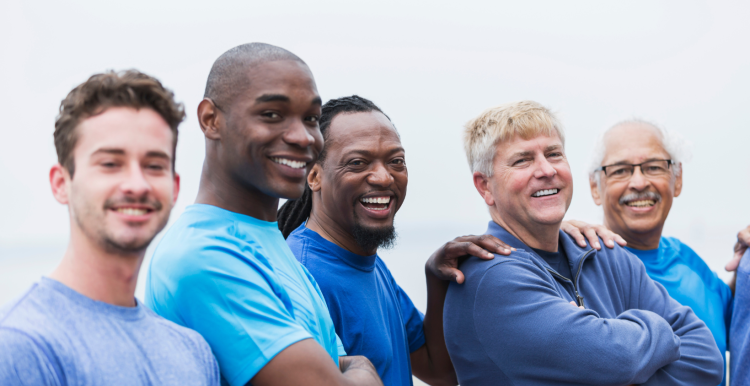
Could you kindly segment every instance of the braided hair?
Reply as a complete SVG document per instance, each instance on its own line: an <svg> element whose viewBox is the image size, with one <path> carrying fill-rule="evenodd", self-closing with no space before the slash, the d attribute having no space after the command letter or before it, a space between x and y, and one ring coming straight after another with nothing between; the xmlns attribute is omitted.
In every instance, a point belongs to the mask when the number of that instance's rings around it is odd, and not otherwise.
<svg viewBox="0 0 750 386"><path fill-rule="evenodd" d="M326 146L328 129L332 121L338 114L376 111L385 114L384 112L371 101L353 94L352 96L329 100L322 107L322 112L319 122L320 130L324 140L324 145L316 162L322 165L325 159L327 150ZM312 191L306 184L303 194L299 199L286 201L277 212L277 216L278 226L285 238L309 218L312 208Z"/></svg>

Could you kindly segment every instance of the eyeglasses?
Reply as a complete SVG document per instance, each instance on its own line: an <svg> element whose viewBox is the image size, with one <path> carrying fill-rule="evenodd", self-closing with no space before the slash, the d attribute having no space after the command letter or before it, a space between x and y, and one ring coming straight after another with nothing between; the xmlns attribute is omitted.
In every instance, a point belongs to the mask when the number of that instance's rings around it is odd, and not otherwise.
<svg viewBox="0 0 750 386"><path fill-rule="evenodd" d="M668 174L670 165L674 165L676 162L672 160L652 160L637 164L618 164L603 166L595 170L598 171L603 171L607 178L613 180L626 180L632 177L635 167L640 167L642 174L647 177L661 177Z"/></svg>

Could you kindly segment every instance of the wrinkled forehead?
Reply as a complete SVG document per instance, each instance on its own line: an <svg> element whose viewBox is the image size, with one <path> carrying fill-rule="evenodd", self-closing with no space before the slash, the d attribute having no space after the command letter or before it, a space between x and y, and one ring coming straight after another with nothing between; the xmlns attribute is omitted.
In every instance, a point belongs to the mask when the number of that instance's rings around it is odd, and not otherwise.
<svg viewBox="0 0 750 386"><path fill-rule="evenodd" d="M662 134L655 128L647 124L636 123L638 124L625 124L613 128L605 134L604 141L604 156L601 164L605 165L622 162L633 163L639 163L651 159L664 159L670 157L663 144Z"/></svg>
<svg viewBox="0 0 750 386"><path fill-rule="evenodd" d="M353 151L371 152L371 153L402 149L400 136L391 122L385 115L377 111L368 112L341 113L334 117L328 129L326 137L326 147L330 155L334 153L343 155Z"/></svg>

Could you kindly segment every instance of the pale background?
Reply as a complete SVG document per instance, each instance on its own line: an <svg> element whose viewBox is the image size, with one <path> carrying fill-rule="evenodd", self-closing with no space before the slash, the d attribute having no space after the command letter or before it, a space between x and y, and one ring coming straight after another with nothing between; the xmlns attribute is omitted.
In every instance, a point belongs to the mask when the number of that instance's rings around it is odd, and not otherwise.
<svg viewBox="0 0 750 386"><path fill-rule="evenodd" d="M749 183L750 103L750 5L737 1L554 1L498 2L392 1L362 2L258 1L164 2L133 0L126 2L79 1L43 2L3 0L0 6L0 110L4 124L0 148L0 304L20 295L30 284L53 269L65 249L68 232L68 211L52 199L47 178L49 167L57 161L51 134L60 100L75 86L97 71L135 68L160 78L186 106L188 118L181 127L177 163L183 186L172 221L195 199L204 149L195 114L212 61L237 44L256 41L271 43L292 50L310 65L324 100L357 93L378 103L398 127L406 149L410 178L409 195L396 220L401 239L395 249L381 253L396 278L421 310L427 304L422 264L444 241L460 235L483 232L489 215L474 188L461 147L461 125L489 106L524 99L535 99L559 113L566 128L568 157L574 173L576 190L567 218L601 223L601 211L591 199L585 170L596 135L610 124L634 116L653 120L679 132L694 143L693 160L684 167L684 191L674 205L664 232L690 244L722 278L737 232L750 223ZM142 280L136 295L143 296Z"/></svg>

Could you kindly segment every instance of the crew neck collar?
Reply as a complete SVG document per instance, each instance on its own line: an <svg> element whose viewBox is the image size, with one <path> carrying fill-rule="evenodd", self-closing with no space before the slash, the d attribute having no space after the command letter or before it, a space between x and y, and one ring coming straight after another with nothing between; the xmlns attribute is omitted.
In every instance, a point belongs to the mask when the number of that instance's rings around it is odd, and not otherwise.
<svg viewBox="0 0 750 386"><path fill-rule="evenodd" d="M41 287L57 292L61 294L68 299L82 306L87 309L96 311L111 317L115 317L125 320L137 320L146 316L146 312L141 302L134 298L136 306L132 307L127 307L115 305L92 299L78 292L58 281L47 277L42 277L39 283Z"/></svg>
<svg viewBox="0 0 750 386"><path fill-rule="evenodd" d="M377 257L377 254L366 256L359 255L349 251L326 239L312 229L306 227L306 222L301 225L302 231L301 229L302 236L310 238L324 248L330 251L333 256L335 256L346 264L358 270L368 272L373 271Z"/></svg>

